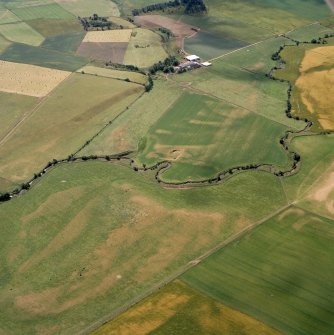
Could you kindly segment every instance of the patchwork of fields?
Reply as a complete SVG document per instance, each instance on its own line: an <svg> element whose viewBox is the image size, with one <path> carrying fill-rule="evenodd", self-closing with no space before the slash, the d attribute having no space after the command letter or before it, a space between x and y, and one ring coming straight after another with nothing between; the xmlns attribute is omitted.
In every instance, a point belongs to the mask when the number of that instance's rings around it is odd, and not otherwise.
<svg viewBox="0 0 334 335"><path fill-rule="evenodd" d="M332 282L334 270L334 136L333 91L334 43L334 19L323 0L205 0L208 12L201 15L183 15L181 9L154 12L136 17L131 16L131 9L154 4L156 0L11 0L0 2L0 334L140 334L331 335L333 331L334 292ZM182 61L183 49L211 61L212 66L174 75L168 67L153 75L149 67L171 55ZM85 31L77 18L94 15L105 16L116 25L109 30Z"/></svg>

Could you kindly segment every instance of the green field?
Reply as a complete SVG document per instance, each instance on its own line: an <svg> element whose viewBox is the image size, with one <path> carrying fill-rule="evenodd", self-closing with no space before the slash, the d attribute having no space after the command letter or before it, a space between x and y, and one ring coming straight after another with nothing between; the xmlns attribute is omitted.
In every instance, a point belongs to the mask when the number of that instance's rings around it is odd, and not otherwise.
<svg viewBox="0 0 334 335"><path fill-rule="evenodd" d="M334 222L312 214L295 207L291 207L252 232L245 237L223 249L207 259L200 265L187 272L182 278L192 286L228 305L256 318L288 334L304 335L316 333L326 335L332 334L334 323L332 315L334 296L334 290L331 279L334 268Z"/></svg>
<svg viewBox="0 0 334 335"><path fill-rule="evenodd" d="M52 93L15 132L0 148L0 176L16 184L20 183L32 178L33 174L38 171L54 158L61 159L74 152L103 127L107 123L126 108L129 104L143 92L143 86L114 79L91 76L83 76L79 74L74 74L55 89Z"/></svg>
<svg viewBox="0 0 334 335"><path fill-rule="evenodd" d="M170 181L200 180L214 177L219 173L234 167L265 163L277 166L286 166L288 162L288 157L279 143L279 139L287 128L281 124L275 123L263 117L243 109L203 95L184 93L180 99L175 102L171 109L158 120L139 144L139 152L136 160L142 164L150 166L160 161L167 160L171 161L173 166L162 175L163 180Z"/></svg>
<svg viewBox="0 0 334 335"><path fill-rule="evenodd" d="M11 9L14 14L22 20L25 21L39 19L74 19L75 16L62 8L62 7L55 3L51 3L53 4L48 4L35 6L19 7Z"/></svg>
<svg viewBox="0 0 334 335"><path fill-rule="evenodd" d="M84 73L82 74L94 75L104 77L117 79L124 80L128 80L132 82L144 85L147 81L147 76L137 72L125 71L99 67L90 65L88 65L78 70L78 72Z"/></svg>
<svg viewBox="0 0 334 335"><path fill-rule="evenodd" d="M91 335L112 335L127 334L131 332L135 334L151 334L162 335L166 334L181 335L221 335L225 334L234 335L279 335L279 332L252 318L228 307L216 301L178 280L176 280L141 302L133 308L124 313L119 317L95 331Z"/></svg>
<svg viewBox="0 0 334 335"><path fill-rule="evenodd" d="M305 27L299 28L295 30L288 34L286 35L289 37L298 41L304 42L305 41L307 42L312 40L314 38L324 37L325 34L329 34L334 33L334 29L328 28L324 26L319 23L314 23L316 24L312 24Z"/></svg>
<svg viewBox="0 0 334 335"><path fill-rule="evenodd" d="M0 205L0 220L2 224L2 233L0 237L0 267L2 275L0 324L3 332L14 334L31 334L49 331L53 333L72 334L88 328L92 323L113 312L119 307L149 291L158 283L174 272L185 266L189 262L228 237L285 205L285 199L279 180L268 174L248 173L236 176L220 186L207 188L183 190L165 190L158 185L151 174L140 174L124 166L101 162L64 164L46 175L24 196Z"/></svg>
<svg viewBox="0 0 334 335"><path fill-rule="evenodd" d="M85 32L76 32L72 33L68 33L55 36L50 36L46 38L42 45L43 48L50 49L66 53L71 53L69 52L75 53L84 38Z"/></svg>
<svg viewBox="0 0 334 335"><path fill-rule="evenodd" d="M81 25L77 19L38 19L34 20L27 21L28 24L45 37L54 36L60 35L68 33L82 32L83 34L83 29Z"/></svg>
<svg viewBox="0 0 334 335"><path fill-rule="evenodd" d="M33 46L38 46L44 41L44 37L24 22L16 22L18 23L0 24L0 33L7 39L14 42L29 44Z"/></svg>
<svg viewBox="0 0 334 335"><path fill-rule="evenodd" d="M62 7L76 16L85 17L90 16L96 13L101 16L120 16L119 10L115 2L108 0L93 0L95 1L87 0L56 0Z"/></svg>
<svg viewBox="0 0 334 335"><path fill-rule="evenodd" d="M17 22L21 20L14 14L10 11L6 9L0 9L0 24L4 24Z"/></svg>
<svg viewBox="0 0 334 335"><path fill-rule="evenodd" d="M161 60L163 60L168 56L165 50L162 45L162 41L160 35L147 29L137 28L134 29L126 52L123 63L125 64L132 65L142 68L148 67Z"/></svg>
<svg viewBox="0 0 334 335"><path fill-rule="evenodd" d="M137 151L138 147L138 143L142 140L149 130L160 117L169 110L178 98L182 95L182 91L169 82L163 80L159 80L154 82L154 89L140 98L134 104L100 135L85 148L81 154L85 154L89 155L94 154L103 155L123 151Z"/></svg>
<svg viewBox="0 0 334 335"><path fill-rule="evenodd" d="M62 52L55 50L40 47L36 47L20 44L12 44L0 55L0 59L13 62L24 63L35 65L63 70L71 71L75 71L83 66L88 63L88 60L80 56L72 55L68 53ZM64 41L59 41L59 43L66 45Z"/></svg>
<svg viewBox="0 0 334 335"><path fill-rule="evenodd" d="M0 52L3 52L11 43L11 42L7 40L2 36L0 34Z"/></svg>

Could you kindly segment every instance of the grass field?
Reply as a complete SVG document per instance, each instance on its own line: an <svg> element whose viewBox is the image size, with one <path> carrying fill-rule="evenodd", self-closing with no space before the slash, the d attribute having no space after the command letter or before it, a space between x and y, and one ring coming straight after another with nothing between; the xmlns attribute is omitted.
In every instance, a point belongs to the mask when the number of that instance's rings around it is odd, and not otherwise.
<svg viewBox="0 0 334 335"><path fill-rule="evenodd" d="M182 277L187 283L234 308L239 310L280 330L284 333L301 335L317 333L325 335L332 334L334 323L332 316L334 291L331 279L334 268L334 222L312 214L295 207L291 207L275 217L240 240L235 242L207 259L200 265L190 270Z"/></svg>
<svg viewBox="0 0 334 335"><path fill-rule="evenodd" d="M0 9L0 24L14 23L15 22L21 21L15 14L10 11L6 9Z"/></svg>
<svg viewBox="0 0 334 335"><path fill-rule="evenodd" d="M332 94L327 95L332 89L332 76L333 72L332 68L334 60L334 46L300 45L298 46L291 46L284 49L282 53L282 57L287 63L286 67L282 70L277 71L275 74L276 77L290 80L294 85L292 95L292 110L294 114L300 117L306 117L313 121L314 124L312 128L315 131L320 131L326 128L330 130L334 128L334 115L331 107L333 103Z"/></svg>
<svg viewBox="0 0 334 335"><path fill-rule="evenodd" d="M55 3L50 4L40 5L35 6L19 7L11 9L14 14L22 20L25 21L39 19L74 19L75 16L62 8L62 7Z"/></svg>
<svg viewBox="0 0 334 335"><path fill-rule="evenodd" d="M67 33L83 32L82 26L77 19L38 19L27 21L27 23L42 35L46 38L50 36L55 36Z"/></svg>
<svg viewBox="0 0 334 335"><path fill-rule="evenodd" d="M279 180L268 174L247 173L236 177L217 187L186 190L165 190L156 183L152 175L143 175L123 166L98 162L61 165L48 174L26 195L0 206L0 220L3 224L0 239L0 265L2 274L0 323L5 333L19 334L42 333L53 333L72 334L84 329L99 319L139 296L204 252L251 223L260 219L286 203Z"/></svg>
<svg viewBox="0 0 334 335"><path fill-rule="evenodd" d="M91 65L86 65L86 66L78 70L78 72L84 72L84 74L88 74L93 75L104 77L117 79L126 80L144 85L147 81L147 76L137 72L125 71L117 70L108 68L104 68Z"/></svg>
<svg viewBox="0 0 334 335"><path fill-rule="evenodd" d="M158 120L151 128L148 134L139 145L138 162L149 166L163 160L169 160L174 165L162 175L164 180L173 181L198 180L214 177L217 173L238 166L265 163L281 166L287 165L288 159L286 154L279 144L279 139L287 128L282 125L272 122L265 118L245 110L203 95L184 93L182 97L174 103L173 107Z"/></svg>
<svg viewBox="0 0 334 335"><path fill-rule="evenodd" d="M75 53L79 47L84 37L85 32L76 32L74 33L68 33L55 36L50 36L46 38L42 45L43 48L50 49L57 51L68 53L72 52Z"/></svg>
<svg viewBox="0 0 334 335"><path fill-rule="evenodd" d="M44 37L24 22L16 22L18 23L14 23L4 24L0 25L0 33L7 39L11 41L16 42L23 43L31 45L36 46L40 45L44 40Z"/></svg>
<svg viewBox="0 0 334 335"><path fill-rule="evenodd" d="M0 61L0 91L4 92L21 94L38 97L43 97L47 95L71 74L71 72L64 71L39 67L33 65L14 63L4 61Z"/></svg>
<svg viewBox="0 0 334 335"><path fill-rule="evenodd" d="M95 331L91 335L118 335L133 334L140 335L153 334L160 335L165 334L182 335L186 334L191 335L199 334L212 335L221 335L225 334L234 335L279 335L279 332L248 316L230 308L216 301L178 280L176 280L154 294L123 314L119 317Z"/></svg>
<svg viewBox="0 0 334 335"><path fill-rule="evenodd" d="M0 36L0 53L4 51L11 43L11 42L7 40L1 35Z"/></svg>
<svg viewBox="0 0 334 335"><path fill-rule="evenodd" d="M170 83L162 80L154 81L154 89L143 96L137 101L108 128L84 149L83 153L88 155L93 154L103 155L123 151L136 151L138 148L138 144L147 133L152 125L154 125L162 115L168 111L178 98L182 95L182 91L177 88Z"/></svg>
<svg viewBox="0 0 334 335"><path fill-rule="evenodd" d="M306 41L306 42L310 41L314 38L324 37L325 34L330 34L334 32L334 30L330 28L324 26L319 23L314 23L316 24L312 24L305 27L299 28L295 30L288 34L286 35L291 38L302 42Z"/></svg>
<svg viewBox="0 0 334 335"><path fill-rule="evenodd" d="M83 57L46 48L36 47L20 44L12 44L0 55L0 59L7 61L21 63L25 63L45 67L68 71L75 71L88 63L88 59ZM60 40L59 43L63 43Z"/></svg>
<svg viewBox="0 0 334 335"><path fill-rule="evenodd" d="M68 11L72 13L76 16L85 17L90 16L96 13L101 16L120 16L119 10L117 6L113 1L107 0L93 0L95 1L87 0L56 0L60 5Z"/></svg>
<svg viewBox="0 0 334 335"><path fill-rule="evenodd" d="M126 52L123 63L125 64L137 66L141 68L145 68L150 66L159 61L164 60L168 56L162 45L161 36L149 30L140 28L134 29Z"/></svg>
<svg viewBox="0 0 334 335"><path fill-rule="evenodd" d="M91 76L83 76L79 74L72 74L65 82L56 89L52 93L16 131L5 143L1 143L0 152L0 176L16 183L20 183L30 178L50 160L54 158L65 158L70 154L74 152L107 123L122 111L143 91L143 86L114 79Z"/></svg>

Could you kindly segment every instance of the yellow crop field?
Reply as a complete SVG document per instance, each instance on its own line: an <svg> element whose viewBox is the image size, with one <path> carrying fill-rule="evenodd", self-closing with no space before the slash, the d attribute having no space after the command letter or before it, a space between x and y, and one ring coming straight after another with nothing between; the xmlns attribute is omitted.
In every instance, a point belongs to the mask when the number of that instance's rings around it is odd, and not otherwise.
<svg viewBox="0 0 334 335"><path fill-rule="evenodd" d="M132 31L131 29L121 29L117 30L95 31L89 31L86 35L83 41L83 42L100 43L109 43L113 42L122 43L128 43L130 39Z"/></svg>
<svg viewBox="0 0 334 335"><path fill-rule="evenodd" d="M15 63L4 61L0 61L0 91L10 93L14 93L37 97L42 97L48 94L72 73L71 72L41 67L33 65Z"/></svg>
<svg viewBox="0 0 334 335"><path fill-rule="evenodd" d="M333 109L334 101L334 71L333 67L334 63L334 46L327 46L325 47L320 47L306 51L305 56L301 64L300 69L301 74L296 82L296 86L300 92L301 100L311 114L317 113L320 125L325 129L330 130L334 130L334 113Z"/></svg>

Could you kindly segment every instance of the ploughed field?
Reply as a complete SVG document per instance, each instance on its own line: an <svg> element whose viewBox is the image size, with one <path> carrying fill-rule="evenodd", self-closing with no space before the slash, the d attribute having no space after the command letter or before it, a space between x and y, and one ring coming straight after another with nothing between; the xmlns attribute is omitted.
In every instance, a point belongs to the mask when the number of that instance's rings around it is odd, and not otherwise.
<svg viewBox="0 0 334 335"><path fill-rule="evenodd" d="M20 195L0 204L0 334L209 334L280 335L331 334L334 327L332 315L334 296L331 278L333 271L334 176L332 95L333 42L331 38L317 39L333 33L334 21L325 2L316 0L205 1L209 9L205 15L187 16L178 11L158 12L128 20L131 10L157 2L152 0L111 1L107 0L18 0L0 2L0 199L7 199L7 192L21 188ZM148 68L171 54L181 58L179 47L212 61L212 66L176 75L159 73L153 77L153 87L149 87ZM85 32L77 19L95 14L107 17L116 25L110 30ZM191 181L209 181L225 170L229 178L201 187L176 184ZM168 39L160 28L170 29L175 36ZM278 177L280 170L292 172L290 177ZM65 159L44 171L45 164ZM253 166L266 164L266 173Z"/></svg>

